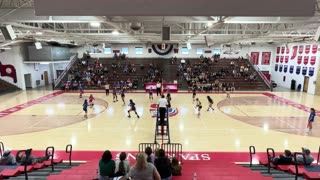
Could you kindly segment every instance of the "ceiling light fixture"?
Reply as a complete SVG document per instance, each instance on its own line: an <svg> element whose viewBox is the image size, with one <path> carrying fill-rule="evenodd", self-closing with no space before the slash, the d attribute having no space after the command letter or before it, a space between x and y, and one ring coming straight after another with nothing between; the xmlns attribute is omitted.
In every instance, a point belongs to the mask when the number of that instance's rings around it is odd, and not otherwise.
<svg viewBox="0 0 320 180"><path fill-rule="evenodd" d="M43 35L43 32L37 32L34 34L39 35Z"/></svg>
<svg viewBox="0 0 320 180"><path fill-rule="evenodd" d="M90 26L95 27L100 27L101 23L100 25L100 22L92 22L91 21Z"/></svg>
<svg viewBox="0 0 320 180"><path fill-rule="evenodd" d="M114 35L119 35L119 32L116 30L111 33Z"/></svg>
<svg viewBox="0 0 320 180"><path fill-rule="evenodd" d="M210 27L214 24L212 22L208 22L207 25L209 27Z"/></svg>

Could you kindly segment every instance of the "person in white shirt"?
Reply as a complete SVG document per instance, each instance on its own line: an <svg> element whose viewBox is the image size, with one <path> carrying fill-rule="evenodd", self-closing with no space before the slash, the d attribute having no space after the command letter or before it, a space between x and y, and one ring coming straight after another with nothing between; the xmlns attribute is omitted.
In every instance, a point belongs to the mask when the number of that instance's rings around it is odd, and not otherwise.
<svg viewBox="0 0 320 180"><path fill-rule="evenodd" d="M168 104L168 102L164 95L163 94L159 100L158 99L158 104L160 119L161 132L163 135L164 129L163 127L164 123L165 115Z"/></svg>
<svg viewBox="0 0 320 180"><path fill-rule="evenodd" d="M107 82L105 86L106 96L110 95L109 94L109 92L110 86Z"/></svg>
<svg viewBox="0 0 320 180"><path fill-rule="evenodd" d="M157 96L161 95L161 83L158 81L156 85Z"/></svg>

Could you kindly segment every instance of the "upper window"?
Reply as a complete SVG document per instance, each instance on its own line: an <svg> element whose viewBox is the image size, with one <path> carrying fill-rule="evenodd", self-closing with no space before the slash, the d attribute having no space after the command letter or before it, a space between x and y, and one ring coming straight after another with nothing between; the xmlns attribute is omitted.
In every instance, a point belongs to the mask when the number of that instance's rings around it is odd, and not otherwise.
<svg viewBox="0 0 320 180"><path fill-rule="evenodd" d="M182 54L189 54L189 51L187 47L182 47Z"/></svg>
<svg viewBox="0 0 320 180"><path fill-rule="evenodd" d="M196 54L203 54L203 49L199 48L196 49Z"/></svg>
<svg viewBox="0 0 320 180"><path fill-rule="evenodd" d="M217 48L216 47L213 51L213 54L221 54L221 49Z"/></svg>
<svg viewBox="0 0 320 180"><path fill-rule="evenodd" d="M111 54L111 48L110 47L108 48L104 48L104 54Z"/></svg>
<svg viewBox="0 0 320 180"><path fill-rule="evenodd" d="M128 54L129 52L129 48L125 47L124 47L122 48L121 49L121 53Z"/></svg>
<svg viewBox="0 0 320 180"><path fill-rule="evenodd" d="M136 54L143 54L143 48L141 47L136 47L135 50Z"/></svg>

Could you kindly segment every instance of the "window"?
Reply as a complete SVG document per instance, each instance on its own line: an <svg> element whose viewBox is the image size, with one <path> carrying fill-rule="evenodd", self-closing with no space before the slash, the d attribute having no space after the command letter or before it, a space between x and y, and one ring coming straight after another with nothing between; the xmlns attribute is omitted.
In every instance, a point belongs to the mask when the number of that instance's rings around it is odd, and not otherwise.
<svg viewBox="0 0 320 180"><path fill-rule="evenodd" d="M196 54L203 54L203 49L199 48L196 49Z"/></svg>
<svg viewBox="0 0 320 180"><path fill-rule="evenodd" d="M135 50L136 54L143 54L143 48L141 47L136 47Z"/></svg>
<svg viewBox="0 0 320 180"><path fill-rule="evenodd" d="M182 54L189 54L189 51L187 47L182 47Z"/></svg>
<svg viewBox="0 0 320 180"><path fill-rule="evenodd" d="M104 48L104 54L111 54L111 48Z"/></svg>
<svg viewBox="0 0 320 180"><path fill-rule="evenodd" d="M121 48L121 53L128 54L128 50L130 50L126 47L122 47L124 48Z"/></svg>
<svg viewBox="0 0 320 180"><path fill-rule="evenodd" d="M217 48L216 47L213 51L213 54L221 54L221 49Z"/></svg>

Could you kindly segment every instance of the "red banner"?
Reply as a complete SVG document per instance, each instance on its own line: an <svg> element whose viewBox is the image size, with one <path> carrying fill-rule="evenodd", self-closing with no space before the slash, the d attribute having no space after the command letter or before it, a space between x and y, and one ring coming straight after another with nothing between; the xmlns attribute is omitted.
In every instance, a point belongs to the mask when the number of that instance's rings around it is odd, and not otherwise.
<svg viewBox="0 0 320 180"><path fill-rule="evenodd" d="M316 61L316 56L312 56L310 62L311 65L315 65Z"/></svg>
<svg viewBox="0 0 320 180"><path fill-rule="evenodd" d="M276 56L276 63L280 62L279 61L279 56Z"/></svg>
<svg viewBox="0 0 320 180"><path fill-rule="evenodd" d="M297 54L298 46L294 46L293 48L293 52L291 58L291 60L296 58Z"/></svg>
<svg viewBox="0 0 320 180"><path fill-rule="evenodd" d="M281 47L281 54L284 54L285 52L285 47Z"/></svg>
<svg viewBox="0 0 320 180"><path fill-rule="evenodd" d="M304 49L303 45L300 45L299 48L299 54L302 54L303 53L303 49Z"/></svg>
<svg viewBox="0 0 320 180"><path fill-rule="evenodd" d="M251 52L251 63L254 65L258 65L259 63L259 56L260 52Z"/></svg>
<svg viewBox="0 0 320 180"><path fill-rule="evenodd" d="M271 52L262 52L262 63L260 64L265 65L270 65L270 62Z"/></svg>
<svg viewBox="0 0 320 180"><path fill-rule="evenodd" d="M280 52L281 47L277 47L277 54L281 53Z"/></svg>
<svg viewBox="0 0 320 180"><path fill-rule="evenodd" d="M289 59L289 56L285 56L285 63L288 63Z"/></svg>
<svg viewBox="0 0 320 180"><path fill-rule="evenodd" d="M304 56L304 61L303 61L305 65L307 65L309 60L309 56Z"/></svg>
<svg viewBox="0 0 320 180"><path fill-rule="evenodd" d="M289 54L290 52L289 46L287 49L286 47L286 54Z"/></svg>
<svg viewBox="0 0 320 180"><path fill-rule="evenodd" d="M315 54L316 54L318 47L317 43L316 45L315 43L312 47L312 53Z"/></svg>
<svg viewBox="0 0 320 180"><path fill-rule="evenodd" d="M297 63L300 64L302 63L302 56L298 56Z"/></svg>
<svg viewBox="0 0 320 180"><path fill-rule="evenodd" d="M308 54L310 53L310 50L311 46L310 45L306 45L305 49L305 53Z"/></svg>
<svg viewBox="0 0 320 180"><path fill-rule="evenodd" d="M280 63L283 63L284 59L284 56L281 56L280 59Z"/></svg>

